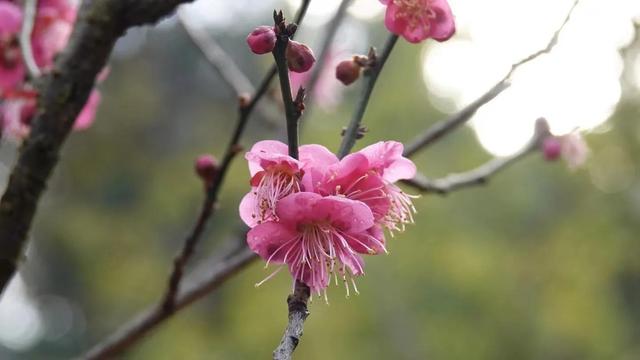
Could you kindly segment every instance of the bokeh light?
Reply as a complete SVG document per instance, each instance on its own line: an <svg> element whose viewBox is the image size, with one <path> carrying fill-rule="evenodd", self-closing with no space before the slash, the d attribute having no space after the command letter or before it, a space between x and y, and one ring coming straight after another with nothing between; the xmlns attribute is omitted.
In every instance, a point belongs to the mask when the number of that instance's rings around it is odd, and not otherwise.
<svg viewBox="0 0 640 360"><path fill-rule="evenodd" d="M480 109L471 122L483 147L493 154L500 155L512 154L524 145L533 133L533 123L540 115L547 118L554 133L563 134L577 129L592 130L608 119L619 100L621 91L619 81L623 64L618 50L631 41L633 34L632 20L640 11L640 2L624 1L586 0L580 2L552 52L541 56L532 62L521 67L513 76L513 85L490 104ZM455 40L427 48L424 55L423 72L428 89L439 97L449 97L455 108L444 106L442 110L458 109L474 100L506 74L512 64L546 46L554 31L559 27L572 4L573 0L530 0L516 1L502 0L478 1L452 0L451 4L457 16L459 32Z"/></svg>

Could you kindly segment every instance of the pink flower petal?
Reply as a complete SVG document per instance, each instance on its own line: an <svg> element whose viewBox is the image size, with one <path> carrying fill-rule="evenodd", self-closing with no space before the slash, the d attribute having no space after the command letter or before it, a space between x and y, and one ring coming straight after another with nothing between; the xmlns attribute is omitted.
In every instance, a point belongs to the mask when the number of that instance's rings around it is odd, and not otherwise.
<svg viewBox="0 0 640 360"><path fill-rule="evenodd" d="M19 6L15 4L6 1L2 1L0 4L0 33L17 33L20 31L22 20L22 12Z"/></svg>
<svg viewBox="0 0 640 360"><path fill-rule="evenodd" d="M269 154L273 154L288 155L288 146L280 141L267 140L257 142L245 156L245 157L249 162L249 167L251 176L253 176L259 171L264 170L260 165L260 160L262 155Z"/></svg>
<svg viewBox="0 0 640 360"><path fill-rule="evenodd" d="M414 178L417 170L415 164L410 160L406 158L399 158L390 164L390 166L385 169L383 177L387 181L393 183L399 180L404 179L409 179Z"/></svg>
<svg viewBox="0 0 640 360"><path fill-rule="evenodd" d="M307 145L300 146L299 151L299 159L304 165L317 167L320 166L324 167L329 166L335 164L339 162L338 157L325 147L321 145L311 144Z"/></svg>
<svg viewBox="0 0 640 360"><path fill-rule="evenodd" d="M446 41L454 35L456 30L454 18L448 2L444 0L433 0L433 9L436 15L436 18L432 20L429 36L430 37L438 41Z"/></svg>
<svg viewBox="0 0 640 360"><path fill-rule="evenodd" d="M281 222L285 224L296 224L317 219L315 212L316 203L323 197L319 194L308 192L300 192L298 193L290 194L279 201L276 207L276 213Z"/></svg>
<svg viewBox="0 0 640 360"><path fill-rule="evenodd" d="M256 197L253 189L244 196L240 203L239 208L239 213L241 218L247 226L251 227L255 227L258 223L257 218L255 214L256 205Z"/></svg>
<svg viewBox="0 0 640 360"><path fill-rule="evenodd" d="M352 200L338 196L330 196L318 199L314 208L313 217L318 220L325 219L331 222L334 227L343 231L357 233L365 230L373 226L374 222L373 214L367 205L359 201Z"/></svg>
<svg viewBox="0 0 640 360"><path fill-rule="evenodd" d="M295 242L290 241L296 237L295 231L279 223L271 222L267 222L256 226L249 231L247 235L247 240L249 247L266 261L278 263L282 263L286 253L290 246L296 246Z"/></svg>
<svg viewBox="0 0 640 360"><path fill-rule="evenodd" d="M350 237L347 240L354 251L363 254L368 254L372 255L386 252L384 233L382 229L379 225L376 225L364 232Z"/></svg>
<svg viewBox="0 0 640 360"><path fill-rule="evenodd" d="M89 128L93 123L99 105L101 101L101 95L99 91L93 90L90 95L84 107L76 119L75 124L74 122L73 130L78 131L85 130Z"/></svg>

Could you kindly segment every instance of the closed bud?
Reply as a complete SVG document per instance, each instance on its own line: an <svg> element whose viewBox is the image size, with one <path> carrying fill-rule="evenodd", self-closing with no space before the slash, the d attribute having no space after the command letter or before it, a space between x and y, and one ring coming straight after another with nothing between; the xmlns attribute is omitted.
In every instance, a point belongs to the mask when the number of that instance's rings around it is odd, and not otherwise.
<svg viewBox="0 0 640 360"><path fill-rule="evenodd" d="M199 156L196 160L195 165L195 170L197 174L207 185L212 184L217 173L218 169L218 165L217 161L214 156L208 154L204 154Z"/></svg>
<svg viewBox="0 0 640 360"><path fill-rule="evenodd" d="M337 79L345 85L349 85L356 81L359 78L361 70L361 66L353 60L344 60L337 65L335 74Z"/></svg>
<svg viewBox="0 0 640 360"><path fill-rule="evenodd" d="M315 62L315 58L313 53L311 49L307 46L301 43L291 40L290 40L287 47L286 52L286 58L288 63L288 67L290 71L300 73L308 72L311 68Z"/></svg>
<svg viewBox="0 0 640 360"><path fill-rule="evenodd" d="M265 54L270 52L274 49L276 41L276 35L273 27L269 26L260 26L255 29L248 35L246 40L249 47L253 53L258 54Z"/></svg>
<svg viewBox="0 0 640 360"><path fill-rule="evenodd" d="M548 136L543 140L542 145L542 151L545 159L549 161L554 161L558 159L562 153L562 144L559 138L554 136Z"/></svg>

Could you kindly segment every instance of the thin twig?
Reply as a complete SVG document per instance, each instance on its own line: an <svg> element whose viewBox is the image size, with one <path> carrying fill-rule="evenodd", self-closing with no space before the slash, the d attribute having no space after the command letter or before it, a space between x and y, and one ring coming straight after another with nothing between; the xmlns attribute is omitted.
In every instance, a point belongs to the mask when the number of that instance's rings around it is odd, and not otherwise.
<svg viewBox="0 0 640 360"><path fill-rule="evenodd" d="M513 64L510 69L504 77L490 89L476 100L458 112L439 122L433 125L418 136L405 147L404 156L409 157L424 149L471 119L472 116L483 106L494 99L511 85L510 81L515 71L521 66L536 59L541 55L550 53L556 45L561 32L569 21L574 11L580 0L575 0L560 26L556 30L551 38L545 47L527 56L521 60Z"/></svg>
<svg viewBox="0 0 640 360"><path fill-rule="evenodd" d="M339 159L345 156L350 152L359 136L361 123L369 101L377 80L386 62L398 39L398 35L390 34L381 55L377 56L372 66L365 71L365 82L363 85L363 91L362 95L358 101L355 111L347 129L345 131L338 155ZM370 50L370 61L372 56L376 53Z"/></svg>
<svg viewBox="0 0 640 360"><path fill-rule="evenodd" d="M206 273L195 277L200 278L186 284L185 289L180 290L176 298L174 312L166 312L163 307L158 305L150 308L126 323L102 342L96 345L85 354L79 358L84 359L112 359L139 341L149 332L171 317L175 312L184 308L219 288L224 282L239 272L258 258L244 243L240 249L231 252L221 259L204 262L210 264Z"/></svg>
<svg viewBox="0 0 640 360"><path fill-rule="evenodd" d="M296 106L292 97L286 53L290 35L287 31L281 11L277 16L274 11L274 19L276 22L276 27L279 27L278 36L273 53L280 85L282 99L284 104L286 121L287 136L289 151L289 155L294 158L298 159L298 121L302 112ZM298 90L303 92L303 89Z"/></svg>
<svg viewBox="0 0 640 360"><path fill-rule="evenodd" d="M180 8L177 13L179 22L194 44L201 52L214 70L227 85L233 89L238 96L247 93L254 93L255 90L251 82L244 73L237 65L236 63L212 37L201 27L193 26L189 20L185 8Z"/></svg>
<svg viewBox="0 0 640 360"><path fill-rule="evenodd" d="M24 3L23 20L20 35L20 45L22 57L30 77L33 81L41 76L41 72L35 60L32 47L31 36L33 31L37 10L38 0L25 0Z"/></svg>
<svg viewBox="0 0 640 360"><path fill-rule="evenodd" d="M439 179L429 179L421 175L409 180L403 180L403 183L424 193L434 193L440 195L446 195L450 192L464 188L487 184L491 177L532 153L539 151L541 142L545 137L549 135L548 126L536 126L537 129L533 137L524 148L511 156L494 158L482 165L472 170L463 173L451 174ZM537 124L541 124L544 120L540 119Z"/></svg>

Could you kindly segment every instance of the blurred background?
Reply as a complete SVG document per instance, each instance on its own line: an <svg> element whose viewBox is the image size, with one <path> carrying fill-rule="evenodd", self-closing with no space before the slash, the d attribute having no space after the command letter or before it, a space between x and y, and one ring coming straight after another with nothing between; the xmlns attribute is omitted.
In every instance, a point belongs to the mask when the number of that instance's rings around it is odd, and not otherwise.
<svg viewBox="0 0 640 360"><path fill-rule="evenodd" d="M535 118L545 115L557 135L578 129L584 132L592 152L584 168L572 172L562 163L549 163L536 153L491 180L488 186L463 190L444 197L429 194L416 200L416 224L389 242L390 255L366 258L366 275L357 282L361 295L347 298L342 287L329 287L329 305L315 298L296 357L305 359L640 359L640 41L634 32L640 19L640 3L634 0L582 0L553 52L520 69L514 76L512 87L480 111L468 125L413 159L423 173L434 177L470 169L492 158L517 152L531 135ZM64 359L77 356L143 309L157 301L164 290L172 259L199 211L203 185L193 173L193 161L200 153L222 154L236 118L236 96L211 69L173 17L152 28L132 29L117 45L110 63L111 75L101 87L104 96L94 127L71 136L37 215L22 270L0 300L0 359ZM474 100L505 75L512 63L544 47L569 10L572 0L450 0L459 30L450 42L412 45L400 40L383 72L364 120L370 131L357 147L381 140L409 141L418 132ZM286 323L285 299L290 289L290 278L284 271L257 289L253 286L272 271L257 262L214 293L174 317L125 355L132 359L267 359L279 340ZM291 19L300 1L199 0L185 7L185 16L193 26L205 28L257 85L273 59L251 55L243 39L255 26L270 23L273 8L283 8ZM358 94L359 83L345 88L332 78L330 68L320 82L304 122L303 143L321 143L335 151ZM220 208L199 247L194 264L239 240L237 205L249 186L246 163L238 156L222 193ZM383 6L376 0L356 0L336 37L331 53L338 61L384 43ZM297 38L319 51L325 29L340 0L314 0ZM248 148L257 140L277 137L279 125L254 115L242 143ZM5 184L18 146L4 141L1 154L0 183ZM278 111L275 87L267 110Z"/></svg>

